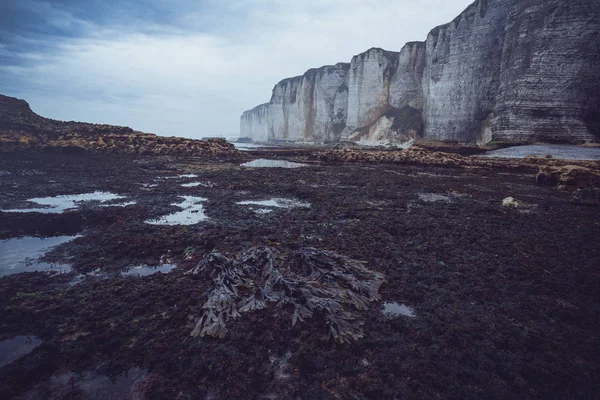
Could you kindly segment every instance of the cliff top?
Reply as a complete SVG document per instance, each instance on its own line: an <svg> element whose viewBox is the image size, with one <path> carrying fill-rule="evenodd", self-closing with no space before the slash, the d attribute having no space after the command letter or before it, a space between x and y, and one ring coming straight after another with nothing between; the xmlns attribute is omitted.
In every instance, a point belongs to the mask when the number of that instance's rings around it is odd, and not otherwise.
<svg viewBox="0 0 600 400"><path fill-rule="evenodd" d="M244 115L249 115L257 111L262 108L268 107L268 106L272 103L268 102L259 105L249 110L247 110L242 113L242 117L246 116Z"/></svg>
<svg viewBox="0 0 600 400"><path fill-rule="evenodd" d="M328 65L322 66L318 68L314 68L307 70L304 74L292 77L286 78L278 82L275 86L285 85L291 82L303 79L307 77L321 73L326 71L330 69L343 69L348 70L352 64L350 63L339 62L334 65ZM362 57L372 52L380 52L389 57L395 57L399 55L399 52L386 50L378 47L373 47L368 50L364 52L358 54L352 57L352 60ZM420 44L424 42L410 42L406 44L408 46L416 44ZM261 107L259 106L254 108Z"/></svg>
<svg viewBox="0 0 600 400"><path fill-rule="evenodd" d="M361 58L373 52L382 53L387 56L390 57L398 56L400 52L386 50L382 48L378 47L372 47L366 51L358 54L353 57L352 60L353 60L357 58Z"/></svg>
<svg viewBox="0 0 600 400"><path fill-rule="evenodd" d="M438 36L441 30L445 29L453 24L457 26L465 15L479 11L480 17L484 17L486 13L489 6L489 2L493 2L495 0L476 0L468 6L456 17L451 21L447 23L437 26L431 29L427 36Z"/></svg>
<svg viewBox="0 0 600 400"><path fill-rule="evenodd" d="M304 74L292 77L286 78L278 82L275 86L284 85L292 81L304 79L305 77L318 74L326 71L332 69L344 69L348 70L350 67L350 63L339 62L334 65L325 65L318 68L312 68L306 71Z"/></svg>

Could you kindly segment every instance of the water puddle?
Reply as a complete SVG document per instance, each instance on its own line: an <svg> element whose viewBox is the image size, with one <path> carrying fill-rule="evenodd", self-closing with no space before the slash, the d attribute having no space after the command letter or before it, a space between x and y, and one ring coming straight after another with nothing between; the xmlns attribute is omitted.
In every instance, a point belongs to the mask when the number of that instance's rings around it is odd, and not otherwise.
<svg viewBox="0 0 600 400"><path fill-rule="evenodd" d="M157 179L174 179L191 178L198 178L198 175L196 174L179 174L181 175L171 176L160 177Z"/></svg>
<svg viewBox="0 0 600 400"><path fill-rule="evenodd" d="M305 167L309 166L308 164L298 163L285 160L258 159L240 165L243 167L266 168L294 168Z"/></svg>
<svg viewBox="0 0 600 400"><path fill-rule="evenodd" d="M181 203L173 203L172 205L181 208L182 210L178 212L154 219L147 220L146 223L153 225L191 225L196 224L207 219L206 214L205 216L203 206L201 203L207 200L206 198L191 196L178 196L184 199Z"/></svg>
<svg viewBox="0 0 600 400"><path fill-rule="evenodd" d="M273 212L273 210L271 209L266 209L262 208L260 209L256 209L253 211L257 214L268 214Z"/></svg>
<svg viewBox="0 0 600 400"><path fill-rule="evenodd" d="M48 213L61 213L78 208L82 203L89 202L97 202L104 203L125 198L126 197L107 192L97 191L92 193L73 195L61 195L53 197L36 198L28 199L27 201L45 207L39 208L24 208L4 210L0 210L4 212L16 212L27 213L31 212ZM115 206L120 204L109 204L108 206Z"/></svg>
<svg viewBox="0 0 600 400"><path fill-rule="evenodd" d="M102 204L99 206L104 207L126 207L134 205L138 204L137 203L136 201L129 201L129 202L110 204Z"/></svg>
<svg viewBox="0 0 600 400"><path fill-rule="evenodd" d="M172 271L176 266L176 264L162 264L164 265L154 266L142 265L133 267L126 271L121 274L127 276L135 276L140 277L152 275L158 273L166 274Z"/></svg>
<svg viewBox="0 0 600 400"><path fill-rule="evenodd" d="M272 198L272 199L260 201L243 201L235 203L241 205L247 205L264 207L283 208L287 209L300 208L309 208L310 204L291 199L279 198ZM261 208L254 211L258 213L263 214L273 211L274 210L269 209Z"/></svg>
<svg viewBox="0 0 600 400"><path fill-rule="evenodd" d="M67 272L71 270L71 265L50 263L40 261L40 258L44 256L48 251L57 246L75 239L80 236L59 236L55 237L44 238L28 237L0 240L0 277L3 276L25 272L37 272L35 271L48 272L54 271L61 272Z"/></svg>
<svg viewBox="0 0 600 400"><path fill-rule="evenodd" d="M182 187L200 187L198 186L204 187L211 188L216 186L217 185L211 182L191 182L189 183L181 184Z"/></svg>
<svg viewBox="0 0 600 400"><path fill-rule="evenodd" d="M383 305L383 311L382 311L385 316L394 318L397 317L404 316L412 318L416 316L413 309L403 304L400 304L396 302L385 302Z"/></svg>
<svg viewBox="0 0 600 400"><path fill-rule="evenodd" d="M559 145L543 144L541 145L533 145L515 146L497 150L490 151L482 156L486 157L522 158L530 155L534 155L538 157L544 157L549 155L557 159L586 160L600 160L600 148L588 147L583 147L571 145Z"/></svg>
<svg viewBox="0 0 600 400"><path fill-rule="evenodd" d="M66 284L69 286L75 286L82 282L87 278L97 278L102 280L110 278L109 277L109 275L103 272L99 269L98 269L86 274L80 274L75 276L71 281Z"/></svg>
<svg viewBox="0 0 600 400"><path fill-rule="evenodd" d="M42 344L41 340L35 337L29 336L17 336L7 340L0 341L0 368L13 362L30 353Z"/></svg>
<svg viewBox="0 0 600 400"><path fill-rule="evenodd" d="M431 193L425 193L423 194L419 194L419 198L421 201L428 202L444 202L448 203L452 202L452 198L449 196Z"/></svg>
<svg viewBox="0 0 600 400"><path fill-rule="evenodd" d="M275 147L273 146L255 143L239 143L235 142L233 143L236 148L241 151L249 151L253 149L260 148L266 148Z"/></svg>

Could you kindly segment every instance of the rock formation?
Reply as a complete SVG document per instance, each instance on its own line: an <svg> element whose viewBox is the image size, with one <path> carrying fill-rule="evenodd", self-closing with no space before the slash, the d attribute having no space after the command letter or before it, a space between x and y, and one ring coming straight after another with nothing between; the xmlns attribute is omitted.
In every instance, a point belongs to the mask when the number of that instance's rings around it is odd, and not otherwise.
<svg viewBox="0 0 600 400"><path fill-rule="evenodd" d="M342 63L308 71L302 76L284 80L275 86L270 102L245 112L241 119L241 136L262 140L277 140L323 142L346 140L361 142L426 140L484 144L493 141L516 142L547 141L587 142L600 140L600 84L596 70L600 62L599 30L600 4L595 0L477 0L450 23L434 28L423 42L408 42L399 53L374 48L354 57L349 65Z"/></svg>
<svg viewBox="0 0 600 400"><path fill-rule="evenodd" d="M136 131L128 127L76 122L63 122L42 117L33 112L26 101L6 96L0 95L0 152L15 151L51 151L129 154L174 155L188 155L192 156L211 155L232 155L238 152L232 144L222 139L200 140L172 137L164 137Z"/></svg>

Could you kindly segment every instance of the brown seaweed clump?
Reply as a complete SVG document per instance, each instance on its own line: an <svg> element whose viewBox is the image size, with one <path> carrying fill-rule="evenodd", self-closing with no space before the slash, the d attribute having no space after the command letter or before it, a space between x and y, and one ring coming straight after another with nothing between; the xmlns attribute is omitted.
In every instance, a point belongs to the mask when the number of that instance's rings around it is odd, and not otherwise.
<svg viewBox="0 0 600 400"><path fill-rule="evenodd" d="M191 334L193 336L212 336L222 338L227 334L227 320L239 318L244 314L268 308L272 305L278 307L289 307L292 311L292 326L318 314L324 319L328 327L328 336L338 342L343 343L363 337L362 323L358 321L359 311L367 310L370 303L380 298L378 292L384 280L383 274L366 269L364 263L332 252L309 247L292 251L285 255L271 247L254 247L234 257L229 258L215 251L206 256L189 274L197 274L213 281L213 285L202 308L204 311Z"/></svg>

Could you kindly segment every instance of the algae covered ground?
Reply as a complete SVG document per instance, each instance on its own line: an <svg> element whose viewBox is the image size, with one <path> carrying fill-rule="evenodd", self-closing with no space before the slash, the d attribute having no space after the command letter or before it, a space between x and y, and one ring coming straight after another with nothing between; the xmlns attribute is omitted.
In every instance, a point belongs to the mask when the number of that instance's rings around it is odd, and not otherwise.
<svg viewBox="0 0 600 400"><path fill-rule="evenodd" d="M4 154L0 162L0 211L0 257L0 399L367 399L420 398L493 399L516 398L595 398L599 392L600 274L600 206L575 204L569 191L536 184L535 173L509 168L460 168L361 162L347 163L316 162L310 151L268 149L211 158L61 154ZM206 301L222 289L226 295L214 307L215 315L227 319L223 335L190 335L208 309ZM346 322L353 333L351 340L336 341L330 329ZM277 254L272 267L252 256L257 247ZM285 158L287 168L265 168L279 163L240 164L259 159ZM311 314L295 315L298 306L314 305ZM519 207L502 207L506 197L517 199ZM41 254L39 242L46 239L54 244ZM344 308L328 312L333 300ZM367 290L362 281L378 282ZM245 312L228 308L243 304Z"/></svg>

